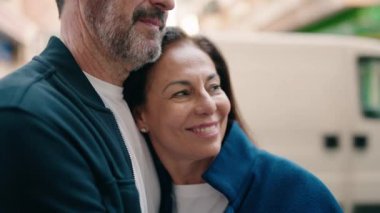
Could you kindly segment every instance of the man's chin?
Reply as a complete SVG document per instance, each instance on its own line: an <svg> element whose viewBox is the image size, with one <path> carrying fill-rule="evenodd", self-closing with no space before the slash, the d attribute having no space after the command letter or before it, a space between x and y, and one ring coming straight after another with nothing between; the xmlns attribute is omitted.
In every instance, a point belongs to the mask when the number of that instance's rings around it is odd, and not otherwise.
<svg viewBox="0 0 380 213"><path fill-rule="evenodd" d="M161 40L159 40L155 38L156 39L151 40L147 39L144 43L144 45L146 49L145 53L147 56L147 63L154 62L158 59L161 54Z"/></svg>
<svg viewBox="0 0 380 213"><path fill-rule="evenodd" d="M159 46L158 49L152 50L145 52L145 59L141 59L143 58L142 56L137 58L136 56L136 60L132 60L134 61L134 64L132 66L132 70L137 70L141 68L143 66L148 63L154 63L160 57L161 53L161 49ZM127 60L131 61L128 59L127 59Z"/></svg>

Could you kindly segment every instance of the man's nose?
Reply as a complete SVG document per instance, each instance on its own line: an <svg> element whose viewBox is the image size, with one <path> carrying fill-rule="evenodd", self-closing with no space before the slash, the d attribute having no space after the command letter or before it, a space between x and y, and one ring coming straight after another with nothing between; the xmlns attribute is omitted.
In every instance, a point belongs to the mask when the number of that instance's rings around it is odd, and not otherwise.
<svg viewBox="0 0 380 213"><path fill-rule="evenodd" d="M162 10L167 11L167 10L171 10L175 7L175 3L174 0L150 0L151 3Z"/></svg>

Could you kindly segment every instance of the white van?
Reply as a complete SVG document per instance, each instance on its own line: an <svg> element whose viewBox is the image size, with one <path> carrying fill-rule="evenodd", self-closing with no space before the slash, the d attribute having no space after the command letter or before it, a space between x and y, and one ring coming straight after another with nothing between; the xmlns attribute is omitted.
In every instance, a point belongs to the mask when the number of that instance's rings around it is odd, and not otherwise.
<svg viewBox="0 0 380 213"><path fill-rule="evenodd" d="M257 144L263 148L296 162L316 175L326 183L347 212L380 212L380 40L342 36L302 34L253 34L222 33L218 34L207 34L221 49L229 65L234 88L243 117L251 130Z"/></svg>

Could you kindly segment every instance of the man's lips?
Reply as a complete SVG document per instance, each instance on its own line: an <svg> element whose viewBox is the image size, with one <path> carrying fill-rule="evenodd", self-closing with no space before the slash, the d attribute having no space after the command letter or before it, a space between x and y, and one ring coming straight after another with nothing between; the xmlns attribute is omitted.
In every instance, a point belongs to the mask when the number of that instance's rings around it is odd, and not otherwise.
<svg viewBox="0 0 380 213"><path fill-rule="evenodd" d="M143 23L151 25L156 26L161 29L162 27L163 29L163 22L161 20L153 18L141 18L137 21L143 22Z"/></svg>

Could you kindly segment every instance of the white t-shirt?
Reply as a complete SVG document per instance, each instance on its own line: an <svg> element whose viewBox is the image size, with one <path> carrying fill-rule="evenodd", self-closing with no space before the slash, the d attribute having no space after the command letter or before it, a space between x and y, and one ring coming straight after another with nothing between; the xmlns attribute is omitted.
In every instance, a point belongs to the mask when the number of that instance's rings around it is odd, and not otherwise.
<svg viewBox="0 0 380 213"><path fill-rule="evenodd" d="M223 194L216 190L210 185L206 183L202 184L184 185L174 185L174 195L175 199L174 206L174 212L179 213L220 213L224 212L228 204L228 200Z"/></svg>
<svg viewBox="0 0 380 213"><path fill-rule="evenodd" d="M158 212L160 203L160 191L157 173L154 166L153 161L146 143L144 139L138 130L135 124L129 108L122 95L123 88L98 79L85 72L84 72L88 79L99 95L104 103L113 113L115 117L131 159L135 178L136 186L139 192L140 205L142 213L151 213Z"/></svg>

